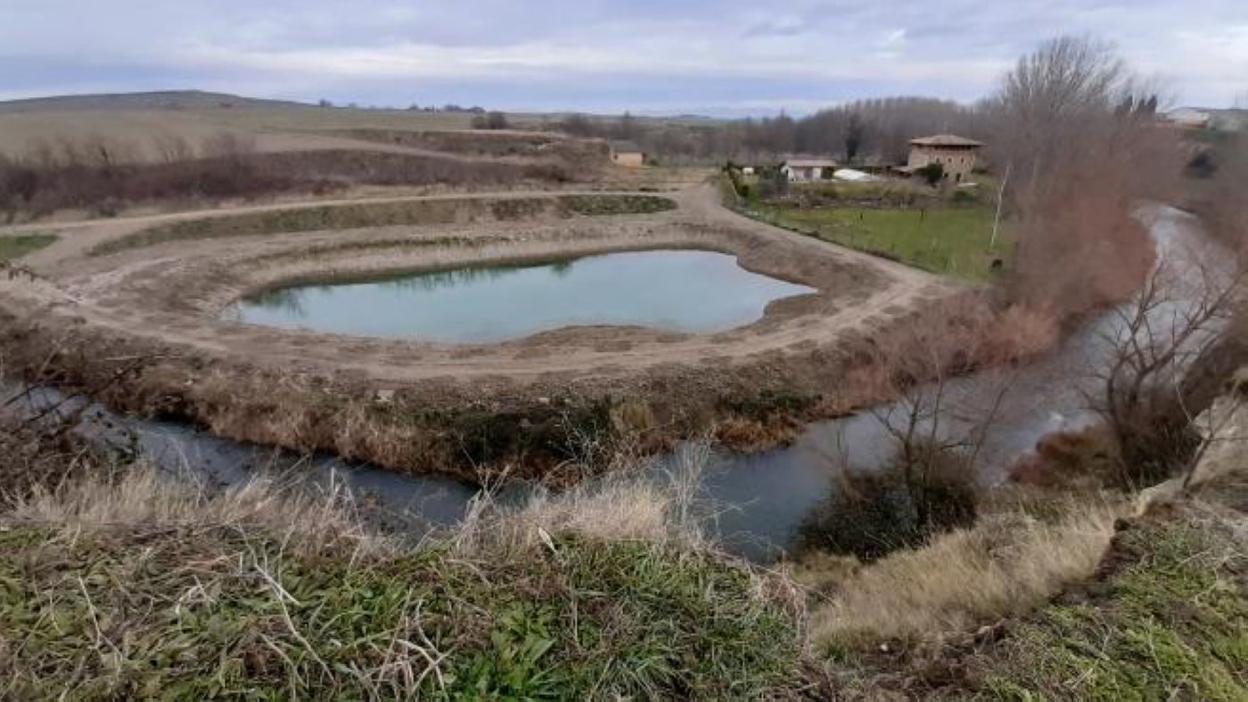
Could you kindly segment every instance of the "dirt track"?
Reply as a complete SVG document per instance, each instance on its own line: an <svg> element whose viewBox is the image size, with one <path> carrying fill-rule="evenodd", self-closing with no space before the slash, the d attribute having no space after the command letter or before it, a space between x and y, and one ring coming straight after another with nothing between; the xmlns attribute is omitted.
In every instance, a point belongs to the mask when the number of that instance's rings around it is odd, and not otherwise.
<svg viewBox="0 0 1248 702"><path fill-rule="evenodd" d="M661 423L714 405L717 398L754 393L816 393L839 378L838 352L849 340L866 338L956 288L929 274L749 220L721 207L714 187L700 184L674 194L678 209L657 214L555 217L541 215L509 221L460 221L444 224L175 241L96 257L90 248L163 222L293 208L274 205L86 223L62 228L62 240L22 261L43 278L0 281L0 302L23 341L9 345L8 353L54 349L55 339L74 338L77 368L60 368L64 377L84 383L104 361L159 353L161 361L112 399L124 409L184 413L236 438L335 450L392 465L408 462L381 456L376 448L344 450L342 437L322 436L338 419L317 416L300 421L327 424L320 429L276 427L270 414L289 411L296 395L330 395L350 404L397 396L406 411L485 406L499 411L543 404L575 405L580 398L637 398L659 409ZM221 309L243 294L293 280L580 253L649 248L703 248L734 254L747 269L815 287L818 293L773 302L758 323L712 335L667 333L635 327L572 327L493 345L453 345L345 337L251 326L222 320ZM297 385L280 409L273 399L272 384ZM454 200L526 198L542 193L450 196ZM440 198L383 198L370 202L446 201ZM36 354L26 356L27 372L38 363Z"/></svg>

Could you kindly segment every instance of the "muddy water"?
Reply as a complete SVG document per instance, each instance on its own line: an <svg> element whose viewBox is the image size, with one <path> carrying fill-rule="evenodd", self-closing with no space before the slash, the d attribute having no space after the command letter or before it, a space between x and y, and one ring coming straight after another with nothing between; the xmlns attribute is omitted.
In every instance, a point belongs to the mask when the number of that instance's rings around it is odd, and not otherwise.
<svg viewBox="0 0 1248 702"><path fill-rule="evenodd" d="M896 406L884 406L846 418L813 424L790 446L754 455L713 454L705 470L702 497L709 512L715 515L712 526L731 550L757 561L771 560L793 545L801 521L829 497L842 470L871 470L888 460L894 445L887 428ZM942 434L958 437L980 426L987 415L993 417L979 453L980 482L989 486L1004 479L1006 468L1032 450L1039 437L1054 431L1077 428L1092 421L1087 395L1097 388L1097 370L1104 367L1111 346L1109 340L1122 328L1120 311L1110 310L1088 321L1053 352L1021 368L984 371L951 380L945 385L938 426ZM176 424L119 417L93 405L82 430L116 445L133 441L158 463L173 471L188 467L220 485L237 482L259 467L285 466L303 460L313 482L341 479L367 499L375 500L408 523L445 524L458 520L475 489L444 478L407 476L382 470L350 465L329 456L302 460L280 452L230 441ZM1185 260L1208 248L1190 218L1174 210L1157 208L1145 213L1163 259ZM58 399L54 391L42 390L22 406L38 408ZM680 456L666 456L655 461L656 476ZM1173 306L1158 310L1161 316L1177 312Z"/></svg>
<svg viewBox="0 0 1248 702"><path fill-rule="evenodd" d="M688 250L654 250L614 253L533 264L474 267L323 285L302 285L275 290L239 301L225 311L226 317L247 323L355 335L447 342L495 342L574 325L633 325L680 332L716 332L748 324L761 318L769 301L816 291L811 288L743 270L732 256L717 252Z"/></svg>

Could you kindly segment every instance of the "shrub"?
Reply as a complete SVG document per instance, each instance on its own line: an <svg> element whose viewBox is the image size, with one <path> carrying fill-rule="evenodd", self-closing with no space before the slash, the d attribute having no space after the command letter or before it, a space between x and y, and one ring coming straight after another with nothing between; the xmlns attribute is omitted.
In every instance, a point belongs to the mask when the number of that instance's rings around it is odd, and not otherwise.
<svg viewBox="0 0 1248 702"><path fill-rule="evenodd" d="M767 199L786 195L790 189L790 182L784 172L778 168L767 168L760 176L757 185L757 194L760 199Z"/></svg>
<svg viewBox="0 0 1248 702"><path fill-rule="evenodd" d="M956 189L951 196L951 201L956 204L971 204L977 202L978 198L974 191L966 189Z"/></svg>
<svg viewBox="0 0 1248 702"><path fill-rule="evenodd" d="M804 519L800 527L799 542L801 550L817 550L854 556L868 560L877 559L899 549L918 546L936 534L973 524L976 516L976 493L968 467L968 462L959 452L932 449L923 450L921 471L906 465L907 459L900 455L880 473L854 474L846 472L823 504Z"/></svg>
<svg viewBox="0 0 1248 702"><path fill-rule="evenodd" d="M930 186L934 187L939 184L944 177L945 172L943 165L939 162L931 162L926 165L916 170L915 173L924 179Z"/></svg>
<svg viewBox="0 0 1248 702"><path fill-rule="evenodd" d="M471 121L471 125L473 129L493 130L499 130L508 129L509 125L505 114L497 111L492 111L485 114L479 114L473 117Z"/></svg>

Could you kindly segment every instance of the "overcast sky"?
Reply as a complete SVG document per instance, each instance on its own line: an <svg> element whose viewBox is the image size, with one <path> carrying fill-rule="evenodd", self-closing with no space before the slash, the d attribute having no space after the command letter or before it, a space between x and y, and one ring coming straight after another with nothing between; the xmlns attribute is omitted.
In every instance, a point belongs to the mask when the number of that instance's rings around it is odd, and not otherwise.
<svg viewBox="0 0 1248 702"><path fill-rule="evenodd" d="M1176 103L1227 107L1248 89L1248 0L853 0L408 0L0 0L0 99L69 93L195 88L266 97L389 105L460 103L515 110L563 110L738 114L801 113L852 98L915 93L970 101L982 96L1020 54L1058 34L1091 34L1113 42L1137 71L1160 80Z"/></svg>

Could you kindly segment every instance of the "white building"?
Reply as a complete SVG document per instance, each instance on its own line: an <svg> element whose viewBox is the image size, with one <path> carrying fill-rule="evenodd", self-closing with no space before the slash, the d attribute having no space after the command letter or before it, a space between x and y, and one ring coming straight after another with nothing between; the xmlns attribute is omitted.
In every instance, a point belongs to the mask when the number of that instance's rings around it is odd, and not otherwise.
<svg viewBox="0 0 1248 702"><path fill-rule="evenodd" d="M835 170L833 174L833 178L840 181L853 182L873 182L882 180L878 177L857 169L844 168Z"/></svg>
<svg viewBox="0 0 1248 702"><path fill-rule="evenodd" d="M786 162L781 169L790 182L804 182L817 181L825 178L825 172L829 178L837 167L835 161L814 159L794 159Z"/></svg>

